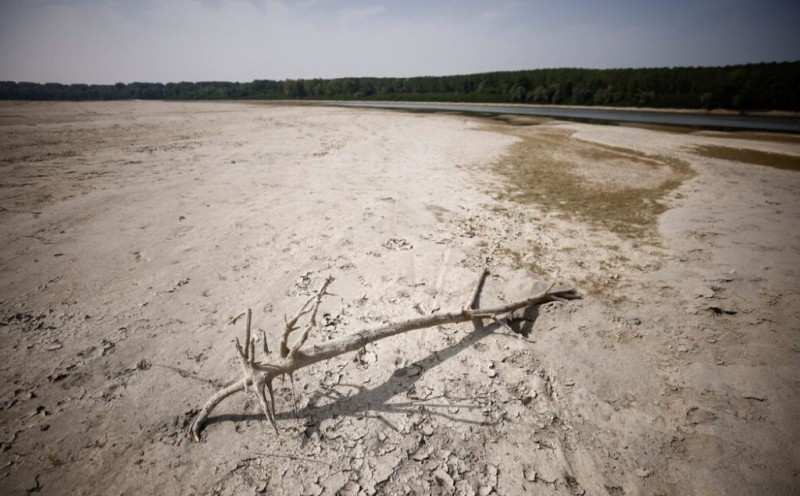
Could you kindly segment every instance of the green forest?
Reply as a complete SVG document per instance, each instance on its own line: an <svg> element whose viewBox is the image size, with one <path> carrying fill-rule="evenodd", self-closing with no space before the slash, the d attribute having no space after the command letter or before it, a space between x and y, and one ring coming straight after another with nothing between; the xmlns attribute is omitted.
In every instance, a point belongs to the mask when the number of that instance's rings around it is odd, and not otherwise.
<svg viewBox="0 0 800 496"><path fill-rule="evenodd" d="M751 64L719 67L686 67L630 69L588 69L568 68L497 72L465 75L395 78L354 77L332 79L258 80L245 83L216 81L166 83L118 83L114 85L38 83L0 81L0 100L57 100L72 101L146 99L169 100L253 99L276 100L373 100L506 103L699 109L727 109L743 111L774 110L800 111L800 61L791 62Z"/></svg>

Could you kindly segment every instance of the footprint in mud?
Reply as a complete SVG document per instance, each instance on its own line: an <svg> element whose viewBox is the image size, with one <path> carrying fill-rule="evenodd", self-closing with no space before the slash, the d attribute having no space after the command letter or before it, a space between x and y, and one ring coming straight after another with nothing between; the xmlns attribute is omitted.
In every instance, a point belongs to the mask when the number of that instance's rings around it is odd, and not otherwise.
<svg viewBox="0 0 800 496"><path fill-rule="evenodd" d="M134 261L138 263L145 262L150 262L151 260L144 252L140 251L134 251L129 253L134 257Z"/></svg>
<svg viewBox="0 0 800 496"><path fill-rule="evenodd" d="M688 409L686 415L686 419L690 425L694 425L706 423L711 423L717 420L717 415L712 412L707 410L703 410L698 407L692 407Z"/></svg>
<svg viewBox="0 0 800 496"><path fill-rule="evenodd" d="M413 249L413 245L403 238L391 238L382 244L387 249L396 251L409 250Z"/></svg>

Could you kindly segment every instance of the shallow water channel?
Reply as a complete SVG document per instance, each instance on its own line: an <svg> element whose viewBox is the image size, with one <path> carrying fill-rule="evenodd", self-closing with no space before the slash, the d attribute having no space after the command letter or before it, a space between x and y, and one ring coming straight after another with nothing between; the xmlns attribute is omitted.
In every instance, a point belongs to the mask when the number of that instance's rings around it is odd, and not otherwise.
<svg viewBox="0 0 800 496"><path fill-rule="evenodd" d="M397 109L427 111L448 111L495 114L531 115L578 121L630 122L646 124L680 126L708 129L730 129L800 133L800 118L756 115L711 114L707 113L628 110L529 106L516 105L439 103L392 102L335 102L337 106Z"/></svg>

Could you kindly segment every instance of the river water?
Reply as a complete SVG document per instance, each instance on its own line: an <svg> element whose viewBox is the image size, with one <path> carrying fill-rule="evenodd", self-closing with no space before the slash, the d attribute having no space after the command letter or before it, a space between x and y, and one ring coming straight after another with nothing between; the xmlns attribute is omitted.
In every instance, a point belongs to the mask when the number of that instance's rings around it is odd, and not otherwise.
<svg viewBox="0 0 800 496"><path fill-rule="evenodd" d="M390 102L335 102L339 106L431 111L448 111L495 114L531 115L570 120L612 122L629 122L660 125L681 126L709 129L749 130L800 133L800 117L761 116L683 112L662 112L630 110L550 107L485 104Z"/></svg>

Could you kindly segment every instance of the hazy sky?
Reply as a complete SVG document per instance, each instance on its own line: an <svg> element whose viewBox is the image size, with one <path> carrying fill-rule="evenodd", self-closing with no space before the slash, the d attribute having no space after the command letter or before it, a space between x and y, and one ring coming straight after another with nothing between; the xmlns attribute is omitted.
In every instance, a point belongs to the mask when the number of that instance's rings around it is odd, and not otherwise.
<svg viewBox="0 0 800 496"><path fill-rule="evenodd" d="M800 1L740 0L399 0L395 1L291 0L0 0L0 80L74 83L154 82L216 80L238 81L313 77L438 75L555 67L655 67L685 65L720 65L750 62L800 60Z"/></svg>

